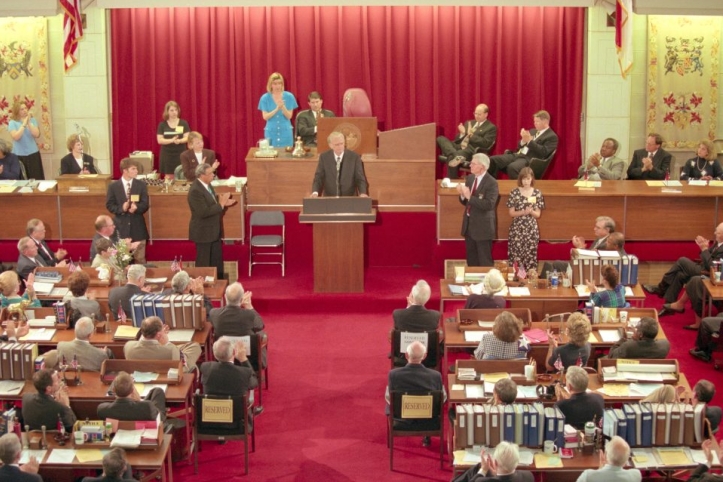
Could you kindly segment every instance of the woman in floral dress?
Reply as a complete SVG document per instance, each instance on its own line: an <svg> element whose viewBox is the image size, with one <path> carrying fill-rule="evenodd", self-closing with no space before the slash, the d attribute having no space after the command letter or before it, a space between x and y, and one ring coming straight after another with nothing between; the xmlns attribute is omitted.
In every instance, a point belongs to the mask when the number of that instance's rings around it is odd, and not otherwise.
<svg viewBox="0 0 723 482"><path fill-rule="evenodd" d="M537 220L541 215L541 210L545 208L544 198L539 190L534 187L534 173L528 166L520 171L518 178L518 187L511 191L507 203L510 215L513 219L509 230L508 243L508 258L511 266L516 260L519 267L523 267L528 271L532 268L537 269L537 256L539 240L539 232Z"/></svg>

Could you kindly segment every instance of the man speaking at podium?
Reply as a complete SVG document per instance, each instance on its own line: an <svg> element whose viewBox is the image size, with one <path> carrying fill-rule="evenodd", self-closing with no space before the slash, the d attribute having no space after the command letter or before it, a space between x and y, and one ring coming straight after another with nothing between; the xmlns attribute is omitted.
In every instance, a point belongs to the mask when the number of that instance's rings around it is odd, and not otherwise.
<svg viewBox="0 0 723 482"><path fill-rule="evenodd" d="M328 137L328 143L331 149L320 155L314 178L311 197L316 197L320 194L326 197L339 196L354 196L367 197L367 181L364 173L362 160L358 154L353 151L345 149L345 137L343 133L334 131Z"/></svg>

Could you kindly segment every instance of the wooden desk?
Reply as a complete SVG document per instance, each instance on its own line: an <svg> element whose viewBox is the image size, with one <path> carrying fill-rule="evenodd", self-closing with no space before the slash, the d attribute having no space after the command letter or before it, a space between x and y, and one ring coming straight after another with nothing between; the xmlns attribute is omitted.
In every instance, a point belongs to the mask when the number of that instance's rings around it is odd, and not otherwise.
<svg viewBox="0 0 723 482"><path fill-rule="evenodd" d="M532 313L532 320L541 320L548 314L575 311L581 301L588 300L588 296L580 297L575 288L560 287L556 289L529 287L530 296L519 297L515 296L504 296L509 303L509 307L518 308L529 308ZM444 306L447 301L465 302L467 297L462 295L452 295L449 284L460 284L450 280L440 279L440 310L444 315ZM626 297L626 301L638 303L642 306L645 301L645 294L641 286L638 284L632 287L633 297Z"/></svg>
<svg viewBox="0 0 723 482"><path fill-rule="evenodd" d="M106 213L106 195L87 193L60 193L55 189L45 193L36 192L25 194L12 193L8 194L0 194L0 201L8 212L21 213L31 213L43 221L46 227L46 239L63 241L68 240L85 240L90 241L94 234L93 221L99 213ZM149 186L149 209L145 214L146 223L149 231L151 243L156 240L188 240L188 229L190 218L190 209L187 203L187 191L163 192L161 187ZM220 186L215 188L218 193L231 192L237 203L226 209L223 217L224 239L245 241L245 190L237 194L234 187ZM1 223L0 228L0 240L16 240L26 235L24 223Z"/></svg>
<svg viewBox="0 0 723 482"><path fill-rule="evenodd" d="M142 481L156 480L159 475L162 481L173 482L171 450L170 450L172 435L165 435L159 448L155 450L140 450L126 449L126 459L133 469L149 473L144 475ZM84 463L78 462L76 458L72 464L66 464L48 463L47 460L53 449L66 448L72 448L72 444L61 447L51 436L47 435L48 448L45 458L40 463L40 474L46 480L58 480L58 471L85 471L98 469L102 470L102 460ZM88 444L86 448L93 448Z"/></svg>
<svg viewBox="0 0 723 482"><path fill-rule="evenodd" d="M444 333L444 356L442 365L444 374L449 363L448 358L449 352L471 352L478 347L478 342L469 342L465 340L464 331L460 330L458 320L453 321L445 321L443 325ZM536 360L538 368L538 373L543 373L549 346L549 342L532 342L529 357ZM615 343L602 341L599 334L595 334L597 341L591 344L591 354L587 366L596 367L595 361L599 355L609 350ZM658 321L657 311L652 308L628 308L628 317L650 317ZM549 322L549 328L554 334L559 334L561 322ZM548 323L537 321L532 322L532 328L548 330ZM659 330L656 340L667 340L663 327L659 323ZM566 338L560 342L561 345L568 342ZM597 325L593 325L594 334ZM620 327L624 328L621 323Z"/></svg>
<svg viewBox="0 0 723 482"><path fill-rule="evenodd" d="M265 210L301 211L302 199L309 196L318 162L318 156L314 149L307 158L293 158L290 153L283 152L276 158L257 158L253 155L257 149L251 147L246 158L248 185L248 207L250 211ZM436 165L434 159L429 159L365 159L363 162L365 174L369 185L369 195L374 201L374 207L380 211L401 212L435 212L434 187Z"/></svg>
<svg viewBox="0 0 723 482"><path fill-rule="evenodd" d="M615 396L609 396L596 391L604 386L599 380L597 374L588 374L589 380L588 389L603 396L605 406L611 406L624 403L638 402L645 397L641 395L633 395L625 397ZM448 374L448 403L482 403L488 400L489 397L481 398L468 398L464 389L460 390L453 390L452 387L457 383L456 374ZM680 377L676 386L683 386L689 394L691 389L688 381L684 374L680 372ZM520 399L516 400L521 403L526 403L540 401L539 399ZM560 375L554 374L550 382L540 383L544 385L548 385L557 380ZM544 405L553 405L556 400L543 400ZM529 385L537 385L537 382L529 382ZM464 385L464 380L458 384ZM475 382L478 386L481 382Z"/></svg>
<svg viewBox="0 0 723 482"><path fill-rule="evenodd" d="M714 301L719 301L723 300L723 285L715 285L708 279L703 279L702 315L701 318L704 318L708 316L712 316L712 305Z"/></svg>
<svg viewBox="0 0 723 482"><path fill-rule="evenodd" d="M536 180L535 185L542 193L545 199L546 207L539 221L540 240L568 241L576 234L589 239L593 236L592 230L597 216L604 215L612 217L616 222L618 231L624 232L627 241L674 241L694 239L698 235L709 235L723 218L719 213L723 188L706 186L689 186L685 184L677 189L681 193L664 193L660 187L648 187L644 181L603 181L601 187L593 190L580 190L574 186L575 181ZM462 240L461 231L463 208L455 188L441 188L439 180L436 185L437 193L437 240ZM511 221L506 204L510 193L516 186L516 180L500 180L499 185L500 198L497 208L497 239L507 239ZM665 213L666 222L663 227L658 218L650 213Z"/></svg>

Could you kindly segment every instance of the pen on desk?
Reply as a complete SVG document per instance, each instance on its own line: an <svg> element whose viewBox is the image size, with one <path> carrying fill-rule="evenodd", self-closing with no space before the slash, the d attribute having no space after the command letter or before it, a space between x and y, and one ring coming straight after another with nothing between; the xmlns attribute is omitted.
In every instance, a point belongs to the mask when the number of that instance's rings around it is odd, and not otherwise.
<svg viewBox="0 0 723 482"><path fill-rule="evenodd" d="M21 387L14 387L7 390L9 392L17 391L23 388Z"/></svg>

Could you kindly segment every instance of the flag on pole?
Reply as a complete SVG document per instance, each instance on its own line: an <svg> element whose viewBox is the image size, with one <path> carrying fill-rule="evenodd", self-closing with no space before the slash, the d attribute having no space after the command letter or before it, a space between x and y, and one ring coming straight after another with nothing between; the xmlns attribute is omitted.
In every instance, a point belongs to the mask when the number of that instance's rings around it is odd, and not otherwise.
<svg viewBox="0 0 723 482"><path fill-rule="evenodd" d="M83 37L83 32L80 8L80 0L59 0L59 3L64 12L63 23L64 42L63 47L63 52L64 66L66 73L78 61L76 55L79 39Z"/></svg>
<svg viewBox="0 0 723 482"><path fill-rule="evenodd" d="M564 369L564 366L560 355L558 355L558 357L554 363L553 366L556 370L561 371Z"/></svg>
<svg viewBox="0 0 723 482"><path fill-rule="evenodd" d="M68 268L69 273L73 273L76 269L76 266L71 258L69 261Z"/></svg>
<svg viewBox="0 0 723 482"><path fill-rule="evenodd" d="M615 27L616 29L615 40L618 58L621 71L622 77L626 78L632 68L633 62L633 47L632 0L616 0L616 8Z"/></svg>

